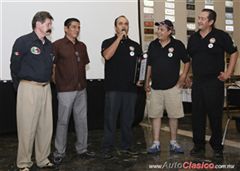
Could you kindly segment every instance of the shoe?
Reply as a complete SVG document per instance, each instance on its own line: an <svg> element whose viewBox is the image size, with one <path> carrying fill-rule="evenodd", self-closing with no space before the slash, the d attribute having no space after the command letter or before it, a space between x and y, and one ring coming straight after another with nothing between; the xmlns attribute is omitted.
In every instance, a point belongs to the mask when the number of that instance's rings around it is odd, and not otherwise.
<svg viewBox="0 0 240 171"><path fill-rule="evenodd" d="M109 159L113 158L113 155L111 151L109 150L103 150L101 157L104 159Z"/></svg>
<svg viewBox="0 0 240 171"><path fill-rule="evenodd" d="M150 154L155 154L160 152L160 145L154 144L149 148L148 147L147 153Z"/></svg>
<svg viewBox="0 0 240 171"><path fill-rule="evenodd" d="M79 154L78 153L78 158L83 159L89 159L97 157L95 156L97 155L93 152L86 151L86 152Z"/></svg>
<svg viewBox="0 0 240 171"><path fill-rule="evenodd" d="M29 167L25 167L23 168L19 168L19 171L30 171L30 168Z"/></svg>
<svg viewBox="0 0 240 171"><path fill-rule="evenodd" d="M175 144L170 144L170 152L178 154L183 154L184 152L180 145L177 143L173 143Z"/></svg>
<svg viewBox="0 0 240 171"><path fill-rule="evenodd" d="M137 155L138 153L139 152L132 150L134 149L127 148L129 149L120 150L120 153L128 154L133 155Z"/></svg>
<svg viewBox="0 0 240 171"><path fill-rule="evenodd" d="M213 157L216 158L220 159L223 158L223 151L221 150L214 150Z"/></svg>
<svg viewBox="0 0 240 171"><path fill-rule="evenodd" d="M200 155L204 155L205 153L205 148L204 147L200 147L194 146L190 152L190 155L195 156Z"/></svg>
<svg viewBox="0 0 240 171"><path fill-rule="evenodd" d="M56 165L60 165L63 161L63 157L61 156L57 156L53 158L53 163Z"/></svg>
<svg viewBox="0 0 240 171"><path fill-rule="evenodd" d="M55 168L55 164L49 161L46 165L40 167L38 168L45 169L54 169Z"/></svg>

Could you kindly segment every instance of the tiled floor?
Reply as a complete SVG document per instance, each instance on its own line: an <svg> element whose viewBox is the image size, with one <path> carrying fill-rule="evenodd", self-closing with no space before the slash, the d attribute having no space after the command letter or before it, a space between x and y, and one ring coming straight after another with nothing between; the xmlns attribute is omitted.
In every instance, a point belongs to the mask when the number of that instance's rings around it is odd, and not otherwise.
<svg viewBox="0 0 240 171"><path fill-rule="evenodd" d="M217 160L212 157L212 149L207 142L205 157L198 158L190 156L189 152L192 147L191 132L191 116L187 116L179 121L179 131L180 135L178 137L179 142L185 150L185 154L175 155L169 153L169 139L168 122L167 118L164 118L161 134L161 153L158 155L150 155L146 154L146 149L143 128L138 126L134 128L135 142L135 147L139 154L140 155L126 155L122 154L116 149L114 158L107 160L101 158L100 147L103 134L103 130L97 130L89 131L89 149L96 152L97 156L95 159L85 160L77 158L74 149L75 136L73 132L69 132L67 155L62 165L55 169L59 171L145 171L168 170L204 170L202 169L185 169L182 167L194 166L194 164L199 164L201 168L203 164L209 164L209 166L213 166L212 164L218 165L218 167L236 167L233 169L215 169L218 170L240 170L240 133L236 130L234 121L230 123L227 139L236 144L236 147L226 145L225 147L223 160ZM13 171L17 170L15 164L17 145L17 136L12 134L13 135L0 135L0 171ZM34 166L32 169L34 171L41 170ZM119 139L119 131L117 134L117 139ZM161 169L156 167L161 167L165 167ZM206 130L209 134L209 129Z"/></svg>

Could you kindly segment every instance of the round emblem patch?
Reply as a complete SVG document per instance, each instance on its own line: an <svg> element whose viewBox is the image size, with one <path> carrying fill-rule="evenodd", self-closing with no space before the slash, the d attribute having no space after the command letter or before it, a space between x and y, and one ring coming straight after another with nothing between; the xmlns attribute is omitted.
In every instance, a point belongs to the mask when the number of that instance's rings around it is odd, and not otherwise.
<svg viewBox="0 0 240 171"><path fill-rule="evenodd" d="M168 57L172 57L173 55L173 53L168 53Z"/></svg>
<svg viewBox="0 0 240 171"><path fill-rule="evenodd" d="M38 55L42 52L41 51L38 47L34 46L31 48L31 53L37 55Z"/></svg>
<svg viewBox="0 0 240 171"><path fill-rule="evenodd" d="M208 48L213 48L213 44L211 42L209 45L208 43Z"/></svg>

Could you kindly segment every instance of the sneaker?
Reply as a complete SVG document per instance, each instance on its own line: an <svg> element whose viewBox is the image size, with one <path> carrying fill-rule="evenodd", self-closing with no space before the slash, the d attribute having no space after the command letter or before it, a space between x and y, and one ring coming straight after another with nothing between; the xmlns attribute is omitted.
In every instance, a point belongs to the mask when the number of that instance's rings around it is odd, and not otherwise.
<svg viewBox="0 0 240 171"><path fill-rule="evenodd" d="M63 157L61 156L57 156L53 158L53 163L56 165L60 165L62 163L63 159Z"/></svg>
<svg viewBox="0 0 240 171"><path fill-rule="evenodd" d="M120 153L128 154L133 155L137 155L138 153L139 152L132 150L134 149L127 148L129 149L120 150Z"/></svg>
<svg viewBox="0 0 240 171"><path fill-rule="evenodd" d="M204 155L205 153L205 148L203 147L194 146L190 152L190 155L195 156L200 155Z"/></svg>
<svg viewBox="0 0 240 171"><path fill-rule="evenodd" d="M184 152L180 145L177 143L171 144L170 142L170 152L178 154L183 154Z"/></svg>
<svg viewBox="0 0 240 171"><path fill-rule="evenodd" d="M154 144L149 148L148 147L147 153L150 154L155 154L159 152L160 152L160 145Z"/></svg>
<svg viewBox="0 0 240 171"><path fill-rule="evenodd" d="M223 158L223 150L214 150L213 157L215 158L219 158L219 159Z"/></svg>
<svg viewBox="0 0 240 171"><path fill-rule="evenodd" d="M19 171L30 171L30 168L29 167L25 167L23 168L19 168Z"/></svg>
<svg viewBox="0 0 240 171"><path fill-rule="evenodd" d="M44 169L55 169L55 164L49 161L46 165L42 166L39 166L39 168Z"/></svg>
<svg viewBox="0 0 240 171"><path fill-rule="evenodd" d="M114 157L111 151L111 150L106 149L102 151L102 153L101 157L104 159L110 159Z"/></svg>
<svg viewBox="0 0 240 171"><path fill-rule="evenodd" d="M97 157L95 156L97 155L93 152L86 151L86 152L79 154L78 153L78 158L83 159L89 159Z"/></svg>

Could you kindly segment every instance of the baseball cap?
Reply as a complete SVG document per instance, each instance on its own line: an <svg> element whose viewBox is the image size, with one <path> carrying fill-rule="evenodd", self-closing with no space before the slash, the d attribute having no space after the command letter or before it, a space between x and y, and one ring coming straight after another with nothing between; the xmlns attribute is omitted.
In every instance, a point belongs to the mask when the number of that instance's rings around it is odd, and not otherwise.
<svg viewBox="0 0 240 171"><path fill-rule="evenodd" d="M159 22L155 22L155 26L165 25L166 26L171 30L174 31L174 26L172 22L170 20L166 19L163 21Z"/></svg>

